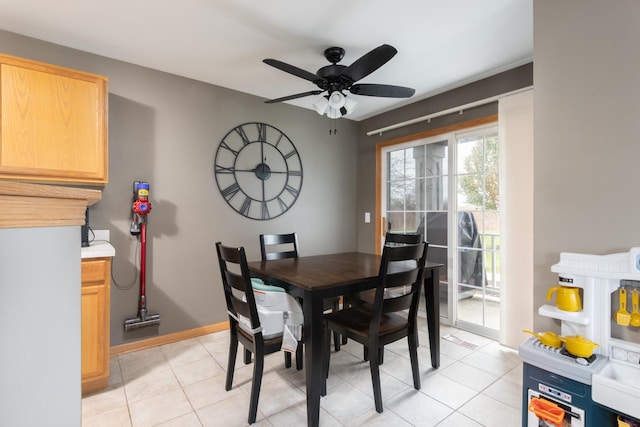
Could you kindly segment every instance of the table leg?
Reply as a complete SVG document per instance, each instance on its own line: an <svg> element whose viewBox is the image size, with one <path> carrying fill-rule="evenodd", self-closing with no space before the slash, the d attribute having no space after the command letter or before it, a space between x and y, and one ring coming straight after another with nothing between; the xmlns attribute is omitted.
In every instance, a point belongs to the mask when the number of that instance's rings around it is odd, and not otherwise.
<svg viewBox="0 0 640 427"><path fill-rule="evenodd" d="M322 358L323 352L323 299L311 293L306 293L303 302L304 324L305 360L306 389L307 401L307 425L310 427L319 427L320 401L323 378L323 362Z"/></svg>
<svg viewBox="0 0 640 427"><path fill-rule="evenodd" d="M427 317L429 340L432 368L439 368L440 364L440 337L439 320L440 316L439 295L439 268L430 268L425 270L425 274L429 273L431 276L424 279L424 288Z"/></svg>

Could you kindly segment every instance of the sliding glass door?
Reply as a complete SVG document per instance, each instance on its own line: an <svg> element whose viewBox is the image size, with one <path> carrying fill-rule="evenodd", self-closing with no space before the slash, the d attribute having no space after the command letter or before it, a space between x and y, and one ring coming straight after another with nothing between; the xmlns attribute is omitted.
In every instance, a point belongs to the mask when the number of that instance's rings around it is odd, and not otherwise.
<svg viewBox="0 0 640 427"><path fill-rule="evenodd" d="M440 277L440 294L441 314L445 322L494 337L498 336L500 321L499 315L500 293L499 257L500 225L498 183L498 147L497 126L476 129L462 133L453 133L391 146L383 150L382 211L387 231L400 232L419 232L429 243L428 260L443 264Z"/></svg>

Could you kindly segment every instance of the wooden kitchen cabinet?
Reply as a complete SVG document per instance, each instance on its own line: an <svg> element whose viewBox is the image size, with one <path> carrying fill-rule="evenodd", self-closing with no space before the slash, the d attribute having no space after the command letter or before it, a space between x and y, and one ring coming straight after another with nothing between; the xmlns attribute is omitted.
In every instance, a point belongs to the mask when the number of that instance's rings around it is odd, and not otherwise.
<svg viewBox="0 0 640 427"><path fill-rule="evenodd" d="M106 77L6 55L0 55L0 178L24 181L95 185L105 185L108 180L108 134L107 107L108 93Z"/></svg>
<svg viewBox="0 0 640 427"><path fill-rule="evenodd" d="M99 258L83 259L81 265L81 352L82 391L83 395L104 388L108 385L110 350L110 321L109 317L110 309L110 272L111 258Z"/></svg>

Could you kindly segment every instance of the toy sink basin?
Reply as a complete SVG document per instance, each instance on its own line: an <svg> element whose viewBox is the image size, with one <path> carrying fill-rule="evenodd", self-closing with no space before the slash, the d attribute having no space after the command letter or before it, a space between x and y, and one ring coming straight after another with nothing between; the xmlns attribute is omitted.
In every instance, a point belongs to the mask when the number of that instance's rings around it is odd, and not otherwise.
<svg viewBox="0 0 640 427"><path fill-rule="evenodd" d="M593 375L592 380L592 397L593 401L622 413L636 418L640 418L640 369L622 364L613 362L609 362L599 373Z"/></svg>

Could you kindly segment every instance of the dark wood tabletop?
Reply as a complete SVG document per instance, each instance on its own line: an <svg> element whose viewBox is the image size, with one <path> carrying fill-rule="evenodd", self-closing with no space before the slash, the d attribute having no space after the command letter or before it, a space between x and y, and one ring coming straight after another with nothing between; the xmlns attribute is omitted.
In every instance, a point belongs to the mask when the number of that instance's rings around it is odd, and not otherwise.
<svg viewBox="0 0 640 427"><path fill-rule="evenodd" d="M319 426L320 392L322 383L323 307L323 299L334 296L343 295L375 287L381 260L381 255L356 252L350 252L266 261L256 261L247 263L252 274L285 288L290 293L303 299L304 329L306 390L307 394L307 416L308 426ZM435 369L440 365L439 348L439 310L438 291L439 269L443 264L426 262L424 278L424 286L432 365Z"/></svg>

